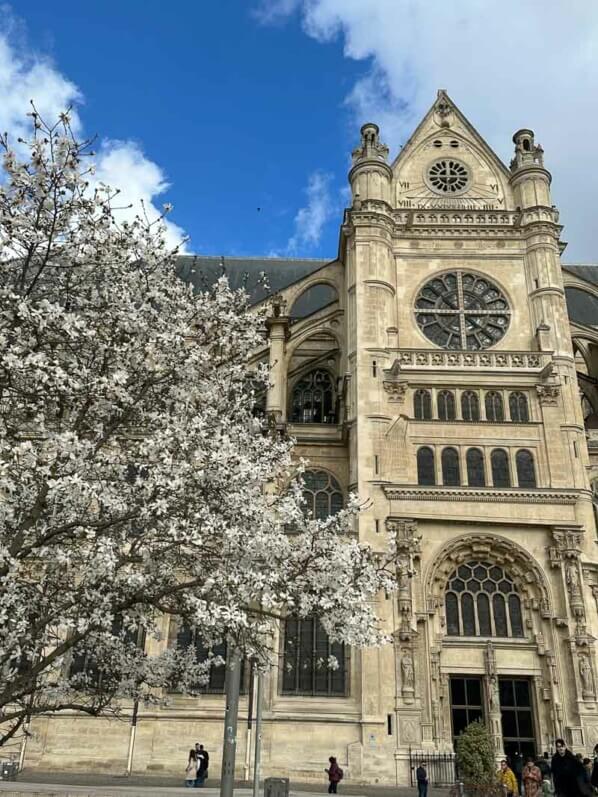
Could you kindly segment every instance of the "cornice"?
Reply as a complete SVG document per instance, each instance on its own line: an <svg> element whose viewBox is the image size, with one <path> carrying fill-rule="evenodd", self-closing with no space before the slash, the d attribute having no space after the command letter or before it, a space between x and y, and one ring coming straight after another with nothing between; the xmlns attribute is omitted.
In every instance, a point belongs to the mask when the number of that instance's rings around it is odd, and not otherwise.
<svg viewBox="0 0 598 797"><path fill-rule="evenodd" d="M562 490L538 489L526 490L517 488L503 489L435 486L399 485L387 484L381 486L388 500L407 500L457 502L472 501L482 503L507 503L548 504L569 505L574 504L582 498L578 492Z"/></svg>

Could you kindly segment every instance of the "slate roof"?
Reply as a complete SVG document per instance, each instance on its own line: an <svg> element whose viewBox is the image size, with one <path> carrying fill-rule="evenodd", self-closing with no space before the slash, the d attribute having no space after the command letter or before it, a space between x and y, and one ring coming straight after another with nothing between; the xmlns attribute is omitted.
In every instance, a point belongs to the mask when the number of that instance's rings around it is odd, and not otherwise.
<svg viewBox="0 0 598 797"><path fill-rule="evenodd" d="M598 285L598 264L570 265L563 264L563 269L587 281L595 285Z"/></svg>
<svg viewBox="0 0 598 797"><path fill-rule="evenodd" d="M191 283L198 291L215 282L224 271L228 277L231 287L235 289L245 286L250 296L251 304L256 304L272 292L277 292L308 276L335 259L303 259L258 257L250 258L215 256L185 256L178 257L177 270L182 279ZM259 284L261 272L266 274L270 291L267 291Z"/></svg>

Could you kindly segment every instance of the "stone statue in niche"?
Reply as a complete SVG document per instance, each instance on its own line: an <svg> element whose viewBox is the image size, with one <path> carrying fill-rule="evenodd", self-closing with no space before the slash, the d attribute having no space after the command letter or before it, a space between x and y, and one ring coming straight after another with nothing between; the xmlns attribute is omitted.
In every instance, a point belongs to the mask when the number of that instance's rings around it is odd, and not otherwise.
<svg viewBox="0 0 598 797"><path fill-rule="evenodd" d="M403 684L403 688L411 690L414 688L414 668L413 659L411 653L405 653L401 660L401 671Z"/></svg>
<svg viewBox="0 0 598 797"><path fill-rule="evenodd" d="M587 656L584 655L579 657L579 670L582 686L582 691L584 695L594 695L593 675L591 665Z"/></svg>
<svg viewBox="0 0 598 797"><path fill-rule="evenodd" d="M488 697L489 701L489 708L491 713L498 712L500 711L500 702L498 682L496 676L492 675L489 681Z"/></svg>
<svg viewBox="0 0 598 797"><path fill-rule="evenodd" d="M566 574L566 582L572 597L576 597L580 595L580 589L579 574L576 565L572 563L567 565Z"/></svg>

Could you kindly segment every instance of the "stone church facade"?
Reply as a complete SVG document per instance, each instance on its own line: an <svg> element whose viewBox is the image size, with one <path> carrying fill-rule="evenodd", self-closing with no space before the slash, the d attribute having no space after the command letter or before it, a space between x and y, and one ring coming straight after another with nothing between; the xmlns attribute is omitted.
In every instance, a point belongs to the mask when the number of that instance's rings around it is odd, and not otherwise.
<svg viewBox="0 0 598 797"><path fill-rule="evenodd" d="M561 230L542 150L530 130L517 131L511 167L504 166L443 90L393 163L375 125L364 125L349 176L353 201L341 222L338 257L332 261L228 261L230 273L266 266L277 293L266 344L255 360L269 359L273 380L264 405L273 423L297 439L297 455L309 459L305 498L317 516L336 511L352 490L365 501L356 526L360 540L379 549L390 531L410 572L395 598L379 597L379 609L395 642L383 648L359 652L331 645L316 622L290 620L280 629L279 662L266 680L262 755L264 775L287 775L296 780L321 779L328 755L336 755L349 781L407 784L412 751L452 752L454 737L473 719L483 717L491 729L497 754L550 750L561 735L578 751L589 751L598 741L598 556L595 505L598 481L598 266L562 266ZM141 709L132 771L182 773L187 749L200 740L212 751L211 776L218 775L222 732L222 678L215 672L207 693L195 698L172 695L164 709ZM130 729L127 722L61 716L36 721L26 760L42 769L56 766L119 771L126 763ZM238 775L248 774L247 696L242 697L238 741ZM322 671L316 661L331 652L340 660L338 671ZM180 630L164 628L164 644L175 644Z"/></svg>

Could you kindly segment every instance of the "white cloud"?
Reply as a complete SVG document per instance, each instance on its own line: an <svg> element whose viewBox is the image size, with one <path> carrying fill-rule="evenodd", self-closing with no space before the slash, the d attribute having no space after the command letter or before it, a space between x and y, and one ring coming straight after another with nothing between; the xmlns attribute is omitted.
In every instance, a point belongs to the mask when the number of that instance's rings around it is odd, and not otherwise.
<svg viewBox="0 0 598 797"><path fill-rule="evenodd" d="M330 189L331 175L317 171L310 175L305 192L307 196L307 204L298 211L294 220L294 232L287 245L288 254L296 254L301 247L315 247L320 241L324 226L336 210L336 204L333 199Z"/></svg>
<svg viewBox="0 0 598 797"><path fill-rule="evenodd" d="M345 57L364 61L364 72L346 99L354 114L355 130L365 120L377 121L394 155L434 100L437 88L444 88L503 159L510 160L512 132L521 127L532 127L546 152L546 162L554 177L554 199L561 209L566 239L572 243L564 259L598 260L598 245L594 231L594 204L595 132L598 122L598 3L576 0L565 3L542 0L504 0L500 3L472 0L300 0L305 33L322 42L342 37ZM285 13L285 2L267 0L261 4L262 19L267 22L269 9L278 22ZM287 15L296 10L296 4L288 3Z"/></svg>
<svg viewBox="0 0 598 797"><path fill-rule="evenodd" d="M302 5L302 0L261 0L253 10L253 15L257 20L263 24L276 24L284 21Z"/></svg>
<svg viewBox="0 0 598 797"><path fill-rule="evenodd" d="M33 51L28 45L22 31L22 27L5 6L0 6L0 12L4 12L3 27L0 31L0 130L8 133L14 142L18 137L27 138L31 130L27 114L31 111L30 100L34 100L37 111L49 123L53 123L61 112L72 106L71 121L74 133L79 137L84 135L79 109L83 102L83 96L79 88L54 65L50 59ZM149 216L155 218L162 212L160 197L168 187L164 173L158 165L144 155L139 145L132 141L113 141L106 139L101 142L96 155L96 179L121 190L119 205L133 207L119 212L121 218L130 217L141 211L141 200L145 205ZM183 230L171 221L166 221L166 238L170 246L177 246L184 237Z"/></svg>

